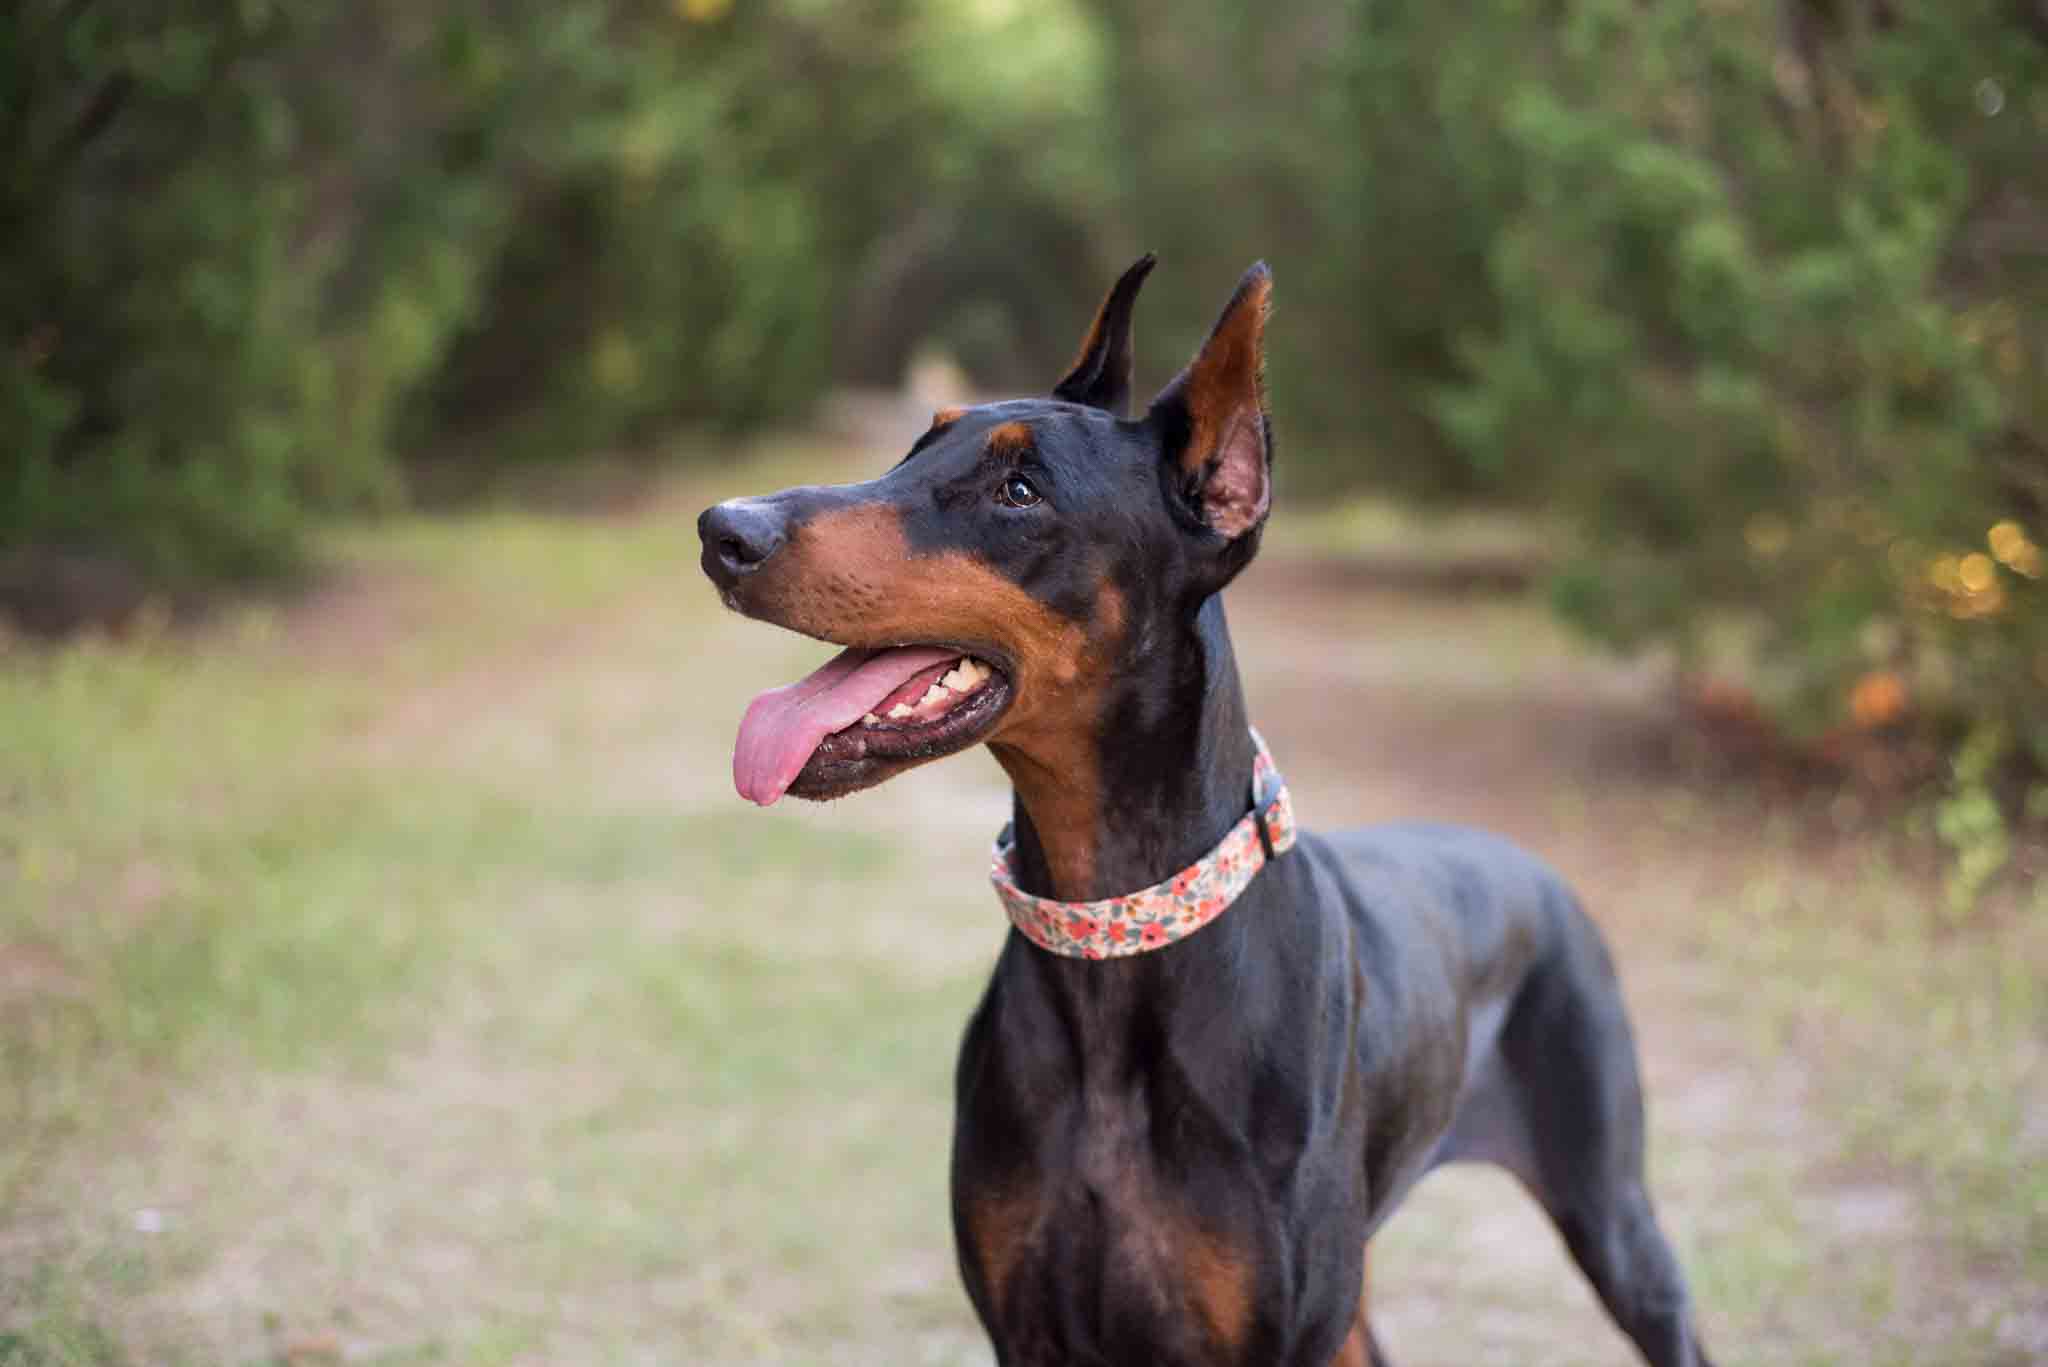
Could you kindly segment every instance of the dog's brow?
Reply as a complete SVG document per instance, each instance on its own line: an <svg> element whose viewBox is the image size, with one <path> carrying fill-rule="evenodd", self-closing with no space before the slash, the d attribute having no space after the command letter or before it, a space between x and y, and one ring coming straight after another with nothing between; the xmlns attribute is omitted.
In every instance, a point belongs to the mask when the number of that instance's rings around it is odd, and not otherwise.
<svg viewBox="0 0 2048 1367"><path fill-rule="evenodd" d="M1033 433L1029 424L1021 421L1012 421L1000 424L989 431L985 441L985 456L991 459L1010 459L1029 451L1034 445Z"/></svg>

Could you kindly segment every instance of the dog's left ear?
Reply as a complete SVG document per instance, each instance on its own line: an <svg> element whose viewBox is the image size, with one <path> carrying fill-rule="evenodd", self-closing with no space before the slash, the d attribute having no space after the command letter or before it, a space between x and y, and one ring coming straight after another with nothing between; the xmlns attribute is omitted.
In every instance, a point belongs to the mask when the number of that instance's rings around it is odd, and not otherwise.
<svg viewBox="0 0 2048 1367"><path fill-rule="evenodd" d="M1174 465L1183 497L1205 526L1233 541L1261 524L1269 511L1271 443L1263 374L1263 333L1270 306L1273 278L1263 261L1247 270L1204 345L1187 368L1153 401L1150 418L1161 433L1165 457Z"/></svg>
<svg viewBox="0 0 2048 1367"><path fill-rule="evenodd" d="M1124 272L1106 297L1082 343L1080 352L1069 374L1052 391L1054 398L1102 409L1122 418L1125 414L1132 378L1131 326L1135 300L1157 257L1148 252Z"/></svg>

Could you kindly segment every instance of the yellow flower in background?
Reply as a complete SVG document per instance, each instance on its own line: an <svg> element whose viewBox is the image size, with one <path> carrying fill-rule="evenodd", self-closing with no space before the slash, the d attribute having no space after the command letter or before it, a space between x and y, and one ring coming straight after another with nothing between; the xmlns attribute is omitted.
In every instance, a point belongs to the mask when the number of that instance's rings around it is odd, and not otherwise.
<svg viewBox="0 0 2048 1367"><path fill-rule="evenodd" d="M1947 613L1956 619L1978 619L1996 616L2006 607L2006 597L1993 558L1979 551L1963 554L1943 553L1928 562L1924 571L1927 582L1943 596Z"/></svg>
<svg viewBox="0 0 2048 1367"><path fill-rule="evenodd" d="M677 16L688 22L701 24L714 22L725 17L732 10L733 0L672 0L672 6Z"/></svg>
<svg viewBox="0 0 2048 1367"><path fill-rule="evenodd" d="M1958 564L1956 574L1963 590L1972 595L1981 594L1992 588L1996 582L1996 569L1990 557L1980 552L1975 552L1963 557Z"/></svg>
<svg viewBox="0 0 2048 1367"><path fill-rule="evenodd" d="M2043 568L2043 554L2040 547L2032 542L2016 521L2004 520L1994 525L1989 531L1987 538L1992 554L2001 563L2016 572L2030 578L2039 578Z"/></svg>

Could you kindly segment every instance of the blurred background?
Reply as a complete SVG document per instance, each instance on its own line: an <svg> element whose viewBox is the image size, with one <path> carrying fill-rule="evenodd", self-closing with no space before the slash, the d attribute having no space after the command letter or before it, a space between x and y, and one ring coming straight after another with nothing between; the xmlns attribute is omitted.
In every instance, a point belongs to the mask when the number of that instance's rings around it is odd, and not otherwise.
<svg viewBox="0 0 2048 1367"><path fill-rule="evenodd" d="M1114 275L1145 249L1163 258L1138 312L1141 391L1178 369L1251 259L1277 272L1270 363L1282 492L1268 553L1230 595L1255 710L1314 825L1407 816L1483 822L1534 844L1577 880L1617 945L1651 1077L1654 1177L1720 1355L1754 1363L2048 1362L2048 7L2035 0L1214 0L672 0L18 0L0 28L0 1363L989 1362L952 1271L943 1182L952 1048L1002 934L982 868L1008 799L995 766L969 756L833 808L751 812L729 792L730 741L746 697L814 666L820 648L720 614L696 569L695 512L719 497L885 469L945 403L1049 387ZM1401 1363L1629 1362L1547 1230L1505 1178L1440 1173L1375 1247L1375 1307Z"/></svg>

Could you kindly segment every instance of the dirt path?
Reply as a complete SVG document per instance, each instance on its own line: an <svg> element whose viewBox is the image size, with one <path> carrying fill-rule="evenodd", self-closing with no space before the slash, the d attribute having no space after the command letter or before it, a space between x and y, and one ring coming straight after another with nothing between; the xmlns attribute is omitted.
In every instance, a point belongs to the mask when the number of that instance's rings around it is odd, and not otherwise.
<svg viewBox="0 0 2048 1367"><path fill-rule="evenodd" d="M311 744L310 790L365 785L308 847L363 880L384 910L345 896L298 948L292 885L272 899L262 964L324 983L321 960L396 935L402 950L346 968L359 993L319 1040L275 1058L211 1044L180 1083L69 1142L1 1247L47 1249L130 1350L124 1361L987 1363L951 1269L942 1185L951 1048L1002 932L981 870L1007 791L985 755L934 766L847 803L753 813L729 794L729 745L745 697L814 664L819 648L715 611L696 576L692 516L705 499L755 488L781 470L686 480L632 516L565 527L454 532L455 543L516 542L443 568L398 568L373 544L363 574L288 615L278 639L299 668L358 672L362 703ZM1910 1070L1864 1076L1897 1043L1887 1018L1931 1007L1900 986L1982 973L1998 946L1849 959L1824 917L1810 939L1774 930L1839 897L1908 915L1914 896L1851 886L1742 804L1699 790L1672 769L1653 675L1586 656L1519 598L1374 587L1290 555L1284 533L1228 603L1256 714L1314 826L1417 817L1487 824L1539 849L1573 880L1611 936L1633 1007L1652 1098L1653 1185L1722 1362L2029 1362L2048 1350L2040 1297L2005 1225L1971 1245L1949 1232L1930 1171L1962 1157L1873 1145L1870 1090L1932 1116L1953 1101ZM1399 1364L1623 1364L1633 1361L1518 1188L1485 1170L1450 1170L1427 1181L1374 1249L1374 1316ZM2028 997L1985 1067L1984 1087L2014 1095L2034 1068ZM894 420L863 411L849 450L806 456L801 468L847 478L895 442ZM581 597L538 601L520 583L569 555L589 584ZM2042 1145L2048 1126L2028 1104L2002 1142ZM232 960L246 918L229 918L207 953ZM2019 1154L1999 1152L1967 1171L2019 1171Z"/></svg>

